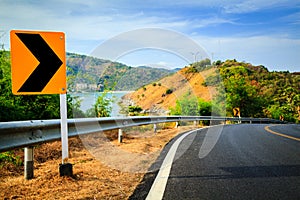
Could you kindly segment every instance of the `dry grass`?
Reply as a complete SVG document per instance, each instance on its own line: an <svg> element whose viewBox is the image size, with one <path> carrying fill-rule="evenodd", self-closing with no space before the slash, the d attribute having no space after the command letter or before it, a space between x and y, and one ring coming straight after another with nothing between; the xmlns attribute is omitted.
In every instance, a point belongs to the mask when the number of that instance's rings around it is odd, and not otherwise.
<svg viewBox="0 0 300 200"><path fill-rule="evenodd" d="M140 130L136 129L126 130L123 144L119 144L116 140L116 131L105 132L105 139L99 136L92 135L81 138L73 138L69 140L70 158L69 162L73 164L74 177L60 177L58 169L61 159L61 142L54 142L41 145L35 148L35 164L34 179L30 180L24 180L23 173L23 167L16 167L12 165L6 165L0 169L0 198L3 199L128 199L144 176L145 171L141 170L133 169L131 165L144 165L137 168L144 169L150 166L166 143L180 132L191 129L193 127L181 127L178 129L169 129L161 130L155 135L150 131L144 131L141 135ZM105 147L116 149L131 155L139 155L132 157L137 160L141 157L141 162L130 163L121 155L106 150ZM142 160L151 154L151 160L146 162ZM102 158L104 151L104 157L113 157L108 160ZM98 152L102 152L101 156ZM19 152L20 156L23 153ZM98 143L101 139L103 141Z"/></svg>

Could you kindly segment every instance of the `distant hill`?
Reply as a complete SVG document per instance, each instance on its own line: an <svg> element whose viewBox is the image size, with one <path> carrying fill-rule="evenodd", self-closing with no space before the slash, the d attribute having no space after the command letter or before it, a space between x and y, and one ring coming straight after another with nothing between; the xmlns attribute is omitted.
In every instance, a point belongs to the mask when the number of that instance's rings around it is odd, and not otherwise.
<svg viewBox="0 0 300 200"><path fill-rule="evenodd" d="M68 86L69 90L74 91L101 91L105 88L111 90L126 91L130 91L135 90L145 85L153 82L173 73L175 71L159 68L154 68L146 66L136 67L131 67L124 64L107 60L100 59L88 56L71 53L67 53L67 58L66 58L68 69Z"/></svg>
<svg viewBox="0 0 300 200"><path fill-rule="evenodd" d="M227 60L223 62L219 61L215 62L213 66L207 65L201 65L201 63L194 63L180 70L176 73L153 83L144 86L134 92L129 94L124 97L124 102L128 104L133 104L139 106L147 112L161 113L165 114L179 104L176 103L180 100L184 103L183 98L187 99L191 99L195 96L203 100L212 102L215 107L225 107L227 116L233 116L233 108L240 108L241 117L267 117L277 119L282 119L293 122L300 122L300 72L291 73L287 71L276 72L276 71L271 72L265 67L261 65L255 66L249 63L241 62L234 60Z"/></svg>
<svg viewBox="0 0 300 200"><path fill-rule="evenodd" d="M207 101L210 101L216 93L216 86L205 86L204 83L207 77L216 73L216 66L198 73L189 73L189 66L180 70L173 74L163 78L151 84L146 85L136 91L125 96L124 99L130 102L141 107L148 112L153 112L162 113L166 114L170 107L174 107L176 105L176 101L186 95L186 98L190 98L195 97L201 98Z"/></svg>

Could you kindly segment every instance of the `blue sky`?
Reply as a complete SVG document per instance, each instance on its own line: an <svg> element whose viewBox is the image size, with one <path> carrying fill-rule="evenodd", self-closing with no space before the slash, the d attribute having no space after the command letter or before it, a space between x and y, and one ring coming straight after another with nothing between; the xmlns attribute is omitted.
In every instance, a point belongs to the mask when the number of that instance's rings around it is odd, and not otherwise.
<svg viewBox="0 0 300 200"><path fill-rule="evenodd" d="M239 61L249 62L256 65L262 64L272 70L278 70L300 71L300 0L294 0L210 0L166 0L162 1L114 0L109 1L97 0L50 0L44 1L26 0L0 0L0 42L5 44L5 48L9 49L9 31L14 29L21 30L34 30L63 31L66 35L66 51L91 55L95 49L106 41L119 35L134 30L152 28L158 28L176 32L194 41L206 51L209 58L215 60L237 59ZM179 56L169 51L163 51L158 48L151 49L147 48L129 52L116 60L132 66L141 65L165 66L169 68L182 67L189 63ZM202 57L198 55L197 61ZM196 51L190 53L195 55Z"/></svg>

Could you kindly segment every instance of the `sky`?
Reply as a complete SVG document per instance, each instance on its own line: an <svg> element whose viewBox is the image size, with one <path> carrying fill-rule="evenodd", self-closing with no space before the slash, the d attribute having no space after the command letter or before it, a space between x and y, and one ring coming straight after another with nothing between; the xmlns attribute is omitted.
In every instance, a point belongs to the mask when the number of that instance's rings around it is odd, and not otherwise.
<svg viewBox="0 0 300 200"><path fill-rule="evenodd" d="M80 54L91 55L124 63L131 66L148 65L171 68L181 68L193 61L198 61L207 57L214 61L232 59L257 65L264 65L271 71L300 71L300 0L175 0L163 0L159 1L149 0L62 0L49 0L45 1L33 0L0 0L0 43L4 44L5 49L10 49L9 31L17 30L63 31L66 35L66 51ZM112 58L105 54L105 48L112 46L111 50L120 50L125 38L129 47L118 55ZM185 49L185 54L177 49ZM186 44L194 47L186 48Z"/></svg>

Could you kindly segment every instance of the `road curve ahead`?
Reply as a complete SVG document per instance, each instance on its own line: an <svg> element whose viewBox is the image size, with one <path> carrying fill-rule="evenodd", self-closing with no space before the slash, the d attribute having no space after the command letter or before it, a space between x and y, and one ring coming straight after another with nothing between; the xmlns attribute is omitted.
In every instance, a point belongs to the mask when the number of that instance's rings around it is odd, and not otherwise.
<svg viewBox="0 0 300 200"><path fill-rule="evenodd" d="M241 124L239 125L229 125L223 126L220 132L220 128L213 127L208 129L201 129L190 133L184 136L178 147L174 156L172 164L168 173L160 174L161 168L154 182L159 185L159 192L153 185L148 195L147 199L218 199L300 199L300 125L267 125ZM165 186L161 183L156 183L163 179L167 179Z"/></svg>

